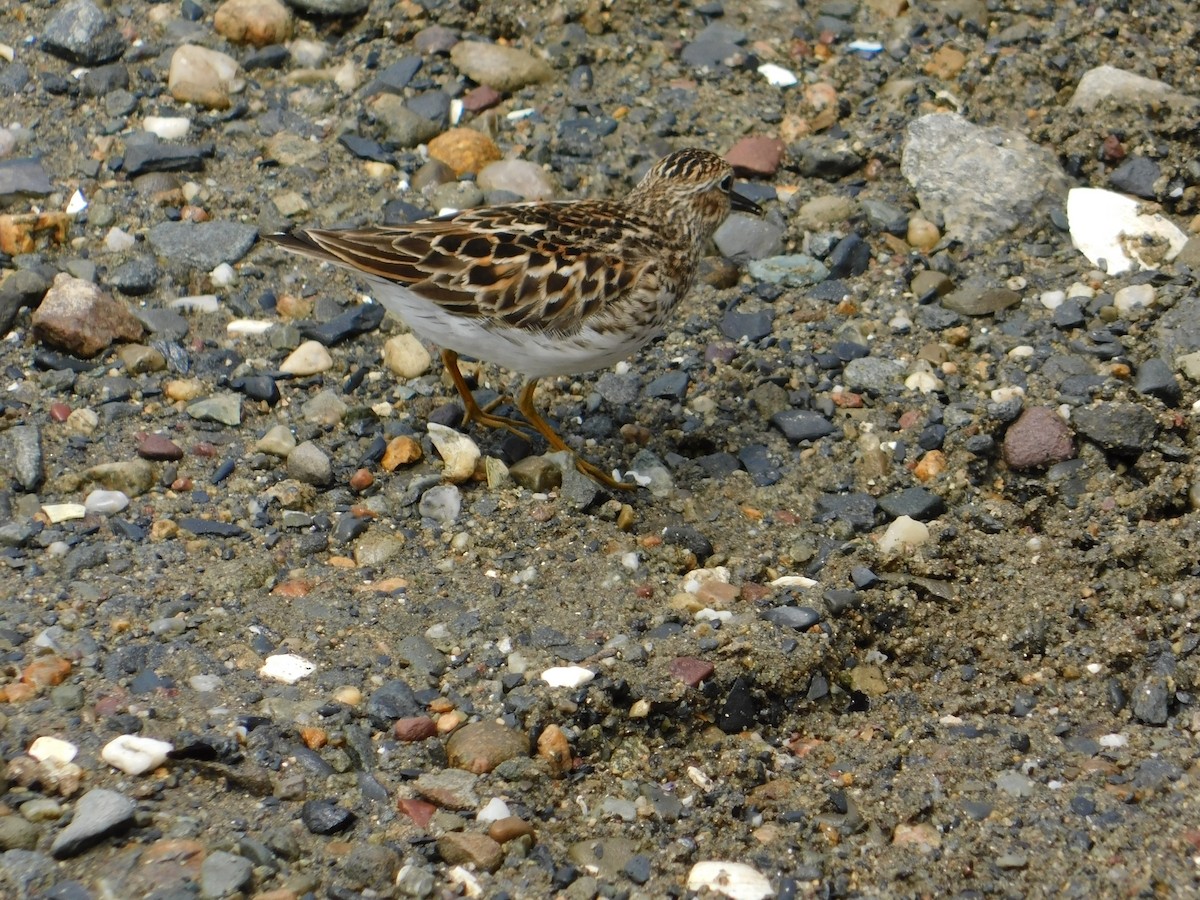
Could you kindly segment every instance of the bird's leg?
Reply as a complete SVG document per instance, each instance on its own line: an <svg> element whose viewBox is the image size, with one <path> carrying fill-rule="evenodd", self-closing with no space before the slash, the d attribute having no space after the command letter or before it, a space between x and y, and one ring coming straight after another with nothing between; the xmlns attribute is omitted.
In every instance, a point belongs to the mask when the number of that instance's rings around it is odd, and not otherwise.
<svg viewBox="0 0 1200 900"><path fill-rule="evenodd" d="M442 349L441 356L443 363L461 397L465 410L463 426L473 422L488 428L503 428L527 440L529 435L523 429L523 423L506 417L491 414L490 409L485 411L478 405L458 366L458 355L454 350Z"/></svg>
<svg viewBox="0 0 1200 900"><path fill-rule="evenodd" d="M532 379L525 384L517 398L517 407L529 424L543 436L552 449L571 453L575 460L576 469L611 490L633 490L637 485L615 480L611 475L574 453L537 411L533 402L537 379Z"/></svg>

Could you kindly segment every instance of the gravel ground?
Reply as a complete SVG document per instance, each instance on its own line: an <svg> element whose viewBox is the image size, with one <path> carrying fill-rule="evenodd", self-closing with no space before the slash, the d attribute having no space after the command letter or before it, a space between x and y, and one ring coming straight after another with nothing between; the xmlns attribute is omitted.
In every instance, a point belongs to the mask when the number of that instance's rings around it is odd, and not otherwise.
<svg viewBox="0 0 1200 900"><path fill-rule="evenodd" d="M0 594L0 894L17 897L649 897L1186 896L1200 890L1200 803L1197 792L1197 406L1200 402L1200 166L1196 165L1200 38L1191 4L776 2L510 4L339 0L34 3L0 19L0 366L0 559L7 572ZM644 487L613 498L540 446L467 428L442 367L346 275L286 257L256 238L286 225L400 222L444 208L525 198L620 195L661 154L686 145L727 153L766 215L729 221L668 335L613 371L543 382L540 403L587 457L637 475ZM1081 254L1087 229L1113 230L1119 214L1077 187L1133 195L1171 234ZM473 370L483 399L513 388L509 372Z"/></svg>

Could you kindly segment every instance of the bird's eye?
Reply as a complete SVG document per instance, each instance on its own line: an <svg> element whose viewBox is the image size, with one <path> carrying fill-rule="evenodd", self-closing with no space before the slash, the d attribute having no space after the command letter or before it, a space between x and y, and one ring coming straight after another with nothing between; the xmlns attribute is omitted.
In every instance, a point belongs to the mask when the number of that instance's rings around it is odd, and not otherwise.
<svg viewBox="0 0 1200 900"><path fill-rule="evenodd" d="M733 175L727 175L720 181L719 186L721 190L727 193L732 191L733 185Z"/></svg>

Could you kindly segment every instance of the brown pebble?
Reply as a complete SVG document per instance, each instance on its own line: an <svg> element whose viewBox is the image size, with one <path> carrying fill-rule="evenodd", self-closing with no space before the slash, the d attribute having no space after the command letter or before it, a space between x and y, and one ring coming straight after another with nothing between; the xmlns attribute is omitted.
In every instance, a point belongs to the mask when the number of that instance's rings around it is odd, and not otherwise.
<svg viewBox="0 0 1200 900"><path fill-rule="evenodd" d="M413 716L397 720L393 726L393 733L397 740L408 742L414 742L421 741L433 736L437 733L436 722L427 716Z"/></svg>
<svg viewBox="0 0 1200 900"><path fill-rule="evenodd" d="M570 771L573 767L573 755L566 735L558 725L550 724L544 729L537 742L538 756L547 762L552 772L556 775L560 775Z"/></svg>
<svg viewBox="0 0 1200 900"><path fill-rule="evenodd" d="M486 774L506 760L527 755L529 751L528 737L524 733L495 722L484 721L465 725L453 734L447 742L446 749L448 761L451 766L477 774Z"/></svg>
<svg viewBox="0 0 1200 900"><path fill-rule="evenodd" d="M152 434L140 433L135 436L137 454L146 460L166 460L173 461L181 459L184 455L184 450L168 438L160 434Z"/></svg>
<svg viewBox="0 0 1200 900"><path fill-rule="evenodd" d="M1075 454L1074 442L1069 426L1054 410L1046 407L1032 407L1025 410L1009 428L1003 441L1003 457L1010 467L1017 470L1043 467L1073 458Z"/></svg>
<svg viewBox="0 0 1200 900"><path fill-rule="evenodd" d="M500 92L487 85L481 85L468 92L463 98L463 108L470 112L480 112L495 106L500 102L503 96Z"/></svg>
<svg viewBox="0 0 1200 900"><path fill-rule="evenodd" d="M141 338L144 330L142 325L125 304L103 291L98 285L60 273L32 316L31 321L35 335L45 344L83 358L93 357L116 341L133 341Z"/></svg>
<svg viewBox="0 0 1200 900"><path fill-rule="evenodd" d="M758 135L746 137L737 142L725 155L725 159L739 174L752 176L769 177L773 176L781 164L786 147L783 141L775 137Z"/></svg>
<svg viewBox="0 0 1200 900"><path fill-rule="evenodd" d="M49 412L51 420L61 423L66 421L72 410L66 403L56 402L51 405Z"/></svg>
<svg viewBox="0 0 1200 900"><path fill-rule="evenodd" d="M422 458L423 452L419 443L410 436L399 436L390 441L381 460L381 466L386 471L391 472L400 466L415 463Z"/></svg>
<svg viewBox="0 0 1200 900"><path fill-rule="evenodd" d="M425 828L437 811L437 806L426 801L415 798L400 798L397 804L399 811L407 815L418 827Z"/></svg>
<svg viewBox="0 0 1200 900"><path fill-rule="evenodd" d="M669 665L669 673L675 678L691 687L695 687L712 675L716 667L710 662L692 657L676 657Z"/></svg>
<svg viewBox="0 0 1200 900"><path fill-rule="evenodd" d="M429 156L445 163L453 169L457 177L468 173L477 174L486 164L502 159L502 153L493 140L483 133L470 128L452 128L431 140L427 145Z"/></svg>
<svg viewBox="0 0 1200 900"><path fill-rule="evenodd" d="M374 482L374 477L370 471L364 468L360 468L350 477L349 484L352 490L360 493L370 488Z"/></svg>
<svg viewBox="0 0 1200 900"><path fill-rule="evenodd" d="M508 816L491 823L488 829L488 836L499 843L504 844L513 839L527 835L531 837L535 836L534 826L517 816Z"/></svg>
<svg viewBox="0 0 1200 900"><path fill-rule="evenodd" d="M500 844L486 835L473 833L450 832L438 839L436 844L438 852L444 862L450 865L472 865L484 871L493 872L499 868L504 858L504 852Z"/></svg>

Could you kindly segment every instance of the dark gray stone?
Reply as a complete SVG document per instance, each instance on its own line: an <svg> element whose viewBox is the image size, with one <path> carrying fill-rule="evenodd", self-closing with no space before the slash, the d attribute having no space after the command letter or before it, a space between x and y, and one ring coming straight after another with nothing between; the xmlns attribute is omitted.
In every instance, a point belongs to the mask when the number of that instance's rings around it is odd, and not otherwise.
<svg viewBox="0 0 1200 900"><path fill-rule="evenodd" d="M203 168L205 159L215 154L215 146L211 143L199 146L165 143L154 140L139 140L127 143L123 166L127 175L134 176L150 172L175 171L198 171Z"/></svg>
<svg viewBox="0 0 1200 900"><path fill-rule="evenodd" d="M0 204L6 204L23 197L42 197L52 192L53 186L39 159L33 158L21 158L0 161Z"/></svg>
<svg viewBox="0 0 1200 900"><path fill-rule="evenodd" d="M879 507L888 515L894 518L904 515L920 520L933 519L945 511L945 504L941 497L923 488L913 487L883 496L879 500Z"/></svg>
<svg viewBox="0 0 1200 900"><path fill-rule="evenodd" d="M765 309L754 312L742 312L736 309L731 309L723 316L720 327L722 334L733 341L744 338L753 342L769 336L772 332L774 315L773 311Z"/></svg>
<svg viewBox="0 0 1200 900"><path fill-rule="evenodd" d="M253 865L250 860L228 852L217 850L206 856L201 866L200 877L201 897L206 898L222 898L239 892L250 885L253 874Z"/></svg>
<svg viewBox="0 0 1200 900"><path fill-rule="evenodd" d="M1173 372L1164 360L1157 358L1148 359L1139 369L1134 381L1134 388L1140 393L1157 397L1170 406L1178 405L1182 397L1182 390Z"/></svg>
<svg viewBox="0 0 1200 900"><path fill-rule="evenodd" d="M57 859L65 859L79 854L108 835L124 829L132 822L136 809L134 801L115 791L104 789L93 789L81 797L76 804L73 819L56 837L51 846L51 854Z"/></svg>
<svg viewBox="0 0 1200 900"><path fill-rule="evenodd" d="M1127 158L1110 176L1110 182L1114 189L1146 199L1155 199L1157 195L1154 184L1161 176L1159 165L1150 159L1139 156Z"/></svg>
<svg viewBox="0 0 1200 900"><path fill-rule="evenodd" d="M392 680L384 684L372 693L366 704L366 712L373 725L380 729L390 728L396 720L421 714L425 708L418 702L412 689L408 684L400 680Z"/></svg>
<svg viewBox="0 0 1200 900"><path fill-rule="evenodd" d="M1076 409L1071 415L1076 432L1107 450L1120 454L1138 454L1151 447L1157 432L1157 423L1153 414L1145 407L1131 403L1103 402L1089 408Z"/></svg>
<svg viewBox="0 0 1200 900"><path fill-rule="evenodd" d="M645 394L650 397L656 397L678 401L682 401L686 395L689 382L689 378L686 372L676 370L665 373L654 379L645 389Z"/></svg>
<svg viewBox="0 0 1200 900"><path fill-rule="evenodd" d="M79 64L92 66L108 62L119 57L126 49L126 41L114 22L91 0L74 0L62 8L49 22L42 36L42 45L48 52Z"/></svg>
<svg viewBox="0 0 1200 900"><path fill-rule="evenodd" d="M1138 685L1132 696L1132 712L1139 721L1149 725L1161 726L1166 724L1169 716L1170 692L1165 678L1161 676L1149 676Z"/></svg>
<svg viewBox="0 0 1200 900"><path fill-rule="evenodd" d="M119 265L110 273L108 281L110 285L126 295L139 296L149 293L156 287L160 276L160 271L156 260L150 255L138 255Z"/></svg>
<svg viewBox="0 0 1200 900"><path fill-rule="evenodd" d="M771 423L780 430L790 442L814 441L834 433L836 428L829 420L817 412L789 409L777 413L771 416Z"/></svg>
<svg viewBox="0 0 1200 900"><path fill-rule="evenodd" d="M815 521L821 523L832 521L841 521L850 525L856 530L868 530L874 527L878 505L875 499L867 493L827 494L820 495L817 501Z"/></svg>
<svg viewBox="0 0 1200 900"><path fill-rule="evenodd" d="M173 263L208 272L221 263L235 263L247 254L257 239L258 229L253 225L228 221L213 221L203 223L181 222L163 222L151 228L147 236L150 244L158 255Z"/></svg>
<svg viewBox="0 0 1200 900"><path fill-rule="evenodd" d="M764 618L773 623L782 627L788 627L799 630L805 630L820 622L822 618L821 614L814 608L805 606L782 606L772 608L764 613Z"/></svg>

